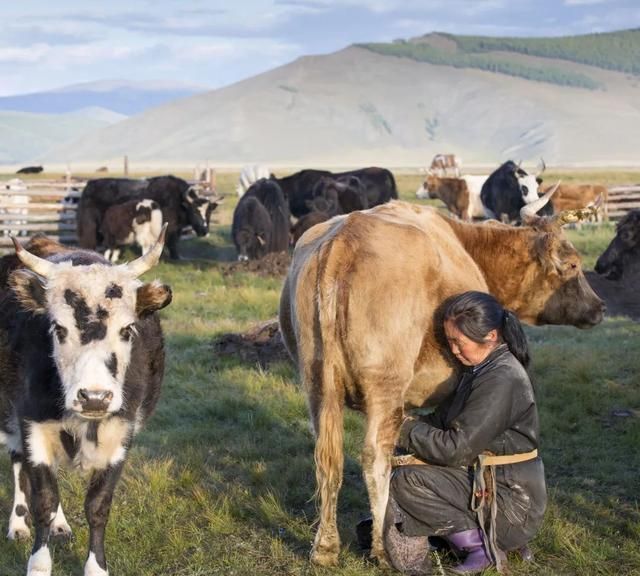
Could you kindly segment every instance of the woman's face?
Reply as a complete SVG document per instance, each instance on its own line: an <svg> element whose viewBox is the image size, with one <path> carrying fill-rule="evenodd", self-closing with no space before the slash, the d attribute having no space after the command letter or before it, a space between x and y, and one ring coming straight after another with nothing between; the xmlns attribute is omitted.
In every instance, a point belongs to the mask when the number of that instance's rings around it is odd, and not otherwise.
<svg viewBox="0 0 640 576"><path fill-rule="evenodd" d="M476 366L484 361L497 344L497 330L490 331L485 337L485 342L481 343L477 343L466 336L459 330L451 320L445 320L444 325L445 334L450 348L452 352L461 363L467 366Z"/></svg>

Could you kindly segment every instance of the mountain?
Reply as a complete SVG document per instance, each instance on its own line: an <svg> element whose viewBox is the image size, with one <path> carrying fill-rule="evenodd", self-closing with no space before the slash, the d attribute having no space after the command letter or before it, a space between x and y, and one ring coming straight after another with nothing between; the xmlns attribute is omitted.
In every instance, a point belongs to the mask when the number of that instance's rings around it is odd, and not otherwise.
<svg viewBox="0 0 640 576"><path fill-rule="evenodd" d="M224 165L260 162L289 166L381 164L387 166L425 165L436 152L456 152L467 163L496 163L510 158L530 162L543 155L548 164L636 164L640 163L640 83L636 55L640 55L640 30L614 33L550 39L482 38L435 34L388 44L357 45L328 55L303 57L286 65L226 87L165 104L85 136L44 156L48 161L105 162L127 155L134 161L157 161L169 164L207 160Z"/></svg>
<svg viewBox="0 0 640 576"><path fill-rule="evenodd" d="M0 97L0 110L19 111L23 112L53 114L67 113L90 107L99 107L127 116L135 115L149 108L157 106L176 99L187 97L204 90L205 88L178 83L160 82L139 83L116 80L111 80L66 86L55 90L33 93Z"/></svg>
<svg viewBox="0 0 640 576"><path fill-rule="evenodd" d="M0 163L6 164L21 163L41 156L52 148L79 137L84 134L95 131L101 128L120 121L126 117L111 111L96 107L80 109L72 113L52 115L17 112L0 111L0 132L3 136L0 140Z"/></svg>

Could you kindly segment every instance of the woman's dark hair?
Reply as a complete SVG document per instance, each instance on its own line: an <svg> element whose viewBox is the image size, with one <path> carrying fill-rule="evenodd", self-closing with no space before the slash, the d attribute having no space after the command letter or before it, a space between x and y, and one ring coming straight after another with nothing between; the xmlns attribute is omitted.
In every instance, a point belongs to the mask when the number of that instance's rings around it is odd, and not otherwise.
<svg viewBox="0 0 640 576"><path fill-rule="evenodd" d="M530 361L527 339L521 324L513 312L506 309L490 294L477 291L468 291L450 299L446 305L444 316L444 320L449 320L468 338L477 343L484 343L487 334L492 330L496 329L500 338L505 342L511 352L526 369Z"/></svg>

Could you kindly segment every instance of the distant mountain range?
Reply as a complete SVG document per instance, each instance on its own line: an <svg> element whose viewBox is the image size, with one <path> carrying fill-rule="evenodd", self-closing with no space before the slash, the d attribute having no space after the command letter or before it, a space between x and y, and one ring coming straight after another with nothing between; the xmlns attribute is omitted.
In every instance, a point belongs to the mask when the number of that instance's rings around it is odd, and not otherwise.
<svg viewBox="0 0 640 576"><path fill-rule="evenodd" d="M120 80L111 80L73 85L49 91L0 97L0 110L50 114L58 114L71 112L90 107L100 107L127 116L132 116L140 113L149 108L177 99L187 97L206 90L201 87L165 82L155 82L145 83Z"/></svg>
<svg viewBox="0 0 640 576"><path fill-rule="evenodd" d="M546 39L468 37L436 33L388 44L361 44L328 55L303 57L286 65L226 87L178 99L147 110L129 118L85 134L37 157L45 162L107 163L126 155L134 161L159 162L169 165L207 160L220 165L237 165L249 162L262 162L277 166L351 166L369 164L392 166L424 165L435 153L456 152L467 163L497 163L509 158L534 162L542 155L548 163L587 165L640 165L640 30Z"/></svg>

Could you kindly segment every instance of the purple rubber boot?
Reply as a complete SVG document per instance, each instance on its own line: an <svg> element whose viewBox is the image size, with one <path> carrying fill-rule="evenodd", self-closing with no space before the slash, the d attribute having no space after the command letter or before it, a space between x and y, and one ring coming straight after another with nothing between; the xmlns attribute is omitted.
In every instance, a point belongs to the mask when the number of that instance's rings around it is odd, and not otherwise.
<svg viewBox="0 0 640 576"><path fill-rule="evenodd" d="M456 552L466 553L466 557L463 562L455 566L450 569L453 573L462 575L478 573L495 564L484 545L480 529L471 529L446 536L447 541L450 543Z"/></svg>

